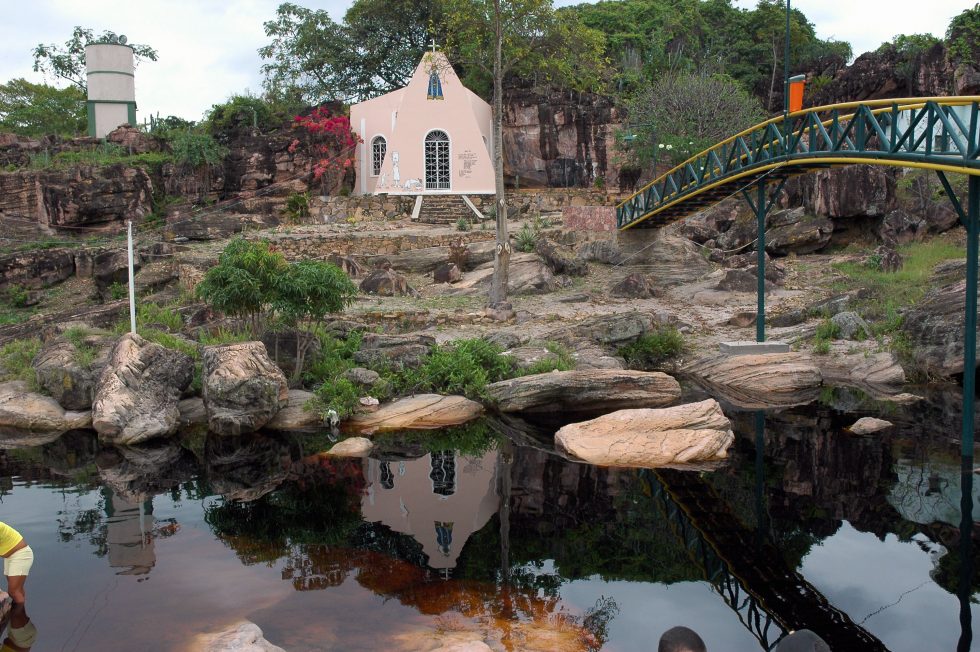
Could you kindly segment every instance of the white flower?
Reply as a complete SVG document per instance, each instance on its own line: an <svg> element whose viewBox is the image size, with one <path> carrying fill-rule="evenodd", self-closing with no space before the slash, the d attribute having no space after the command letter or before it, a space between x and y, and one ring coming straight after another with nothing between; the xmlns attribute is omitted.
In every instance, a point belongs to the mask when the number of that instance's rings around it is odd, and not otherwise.
<svg viewBox="0 0 980 652"><path fill-rule="evenodd" d="M662 149L666 146L662 143L660 143L658 147L661 149Z"/></svg>
<svg viewBox="0 0 980 652"><path fill-rule="evenodd" d="M667 144L669 145L666 145L666 149L668 150L672 150L673 148L671 144Z"/></svg>

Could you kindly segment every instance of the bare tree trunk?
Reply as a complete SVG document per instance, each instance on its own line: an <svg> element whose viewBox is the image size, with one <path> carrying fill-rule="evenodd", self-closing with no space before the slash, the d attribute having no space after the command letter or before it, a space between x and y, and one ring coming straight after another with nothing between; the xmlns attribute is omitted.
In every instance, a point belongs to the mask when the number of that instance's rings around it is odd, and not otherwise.
<svg viewBox="0 0 980 652"><path fill-rule="evenodd" d="M777 46L775 37L772 42L772 54L773 58L771 78L768 99L768 103L767 107L769 112L773 113L773 98L777 66Z"/></svg>
<svg viewBox="0 0 980 652"><path fill-rule="evenodd" d="M491 306L506 301L509 276L508 272L511 250L507 230L507 211L505 197L503 166L502 121L502 24L500 0L494 0L495 54L494 58L493 127L493 144L496 202L496 242L494 267L489 300Z"/></svg>

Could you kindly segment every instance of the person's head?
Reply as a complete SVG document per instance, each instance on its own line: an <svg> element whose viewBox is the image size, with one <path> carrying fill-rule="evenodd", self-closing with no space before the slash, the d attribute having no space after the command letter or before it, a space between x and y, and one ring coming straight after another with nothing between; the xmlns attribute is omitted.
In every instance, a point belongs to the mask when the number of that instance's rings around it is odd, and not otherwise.
<svg viewBox="0 0 980 652"><path fill-rule="evenodd" d="M706 652L706 647L704 642L698 634L689 628L682 626L677 626L668 630L661 636L658 647L658 652Z"/></svg>
<svg viewBox="0 0 980 652"><path fill-rule="evenodd" d="M801 629L789 635L781 641L775 649L775 652L831 652L829 646L820 636L808 629Z"/></svg>

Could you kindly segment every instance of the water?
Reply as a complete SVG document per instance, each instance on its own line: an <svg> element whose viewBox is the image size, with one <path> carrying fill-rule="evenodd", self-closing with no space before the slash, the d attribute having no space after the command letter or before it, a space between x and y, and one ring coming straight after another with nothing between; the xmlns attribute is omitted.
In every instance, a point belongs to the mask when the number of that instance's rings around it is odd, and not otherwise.
<svg viewBox="0 0 980 652"><path fill-rule="evenodd" d="M664 630L681 623L698 631L712 651L768 650L788 629L809 625L840 650L979 650L968 631L978 612L977 527L960 523L980 484L960 469L956 393L937 393L911 408L886 408L845 393L827 394L822 404L763 415L731 412L737 435L730 463L712 472L611 470L567 461L547 449L548 429L515 422L384 440L372 459L344 460L315 455L327 444L322 438L258 436L231 440L189 435L174 444L129 450L101 448L91 433L74 432L46 445L0 451L0 518L20 529L35 550L36 562L27 584L29 615L39 631L34 650L191 650L195 636L247 619L259 624L268 640L289 650L431 650L451 641L484 640L497 650L651 650ZM892 420L896 428L872 437L854 437L841 429L866 412Z"/></svg>

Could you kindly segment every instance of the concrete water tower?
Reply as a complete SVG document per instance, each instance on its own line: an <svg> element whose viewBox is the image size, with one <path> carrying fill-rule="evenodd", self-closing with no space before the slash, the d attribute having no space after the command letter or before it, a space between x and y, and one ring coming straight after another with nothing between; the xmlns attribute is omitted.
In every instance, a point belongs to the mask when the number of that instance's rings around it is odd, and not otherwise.
<svg viewBox="0 0 980 652"><path fill-rule="evenodd" d="M126 44L126 37L111 35L103 42L87 45L85 50L88 93L87 105L88 131L90 136L102 138L125 122L136 127L136 112L134 70L134 53L132 47Z"/></svg>

